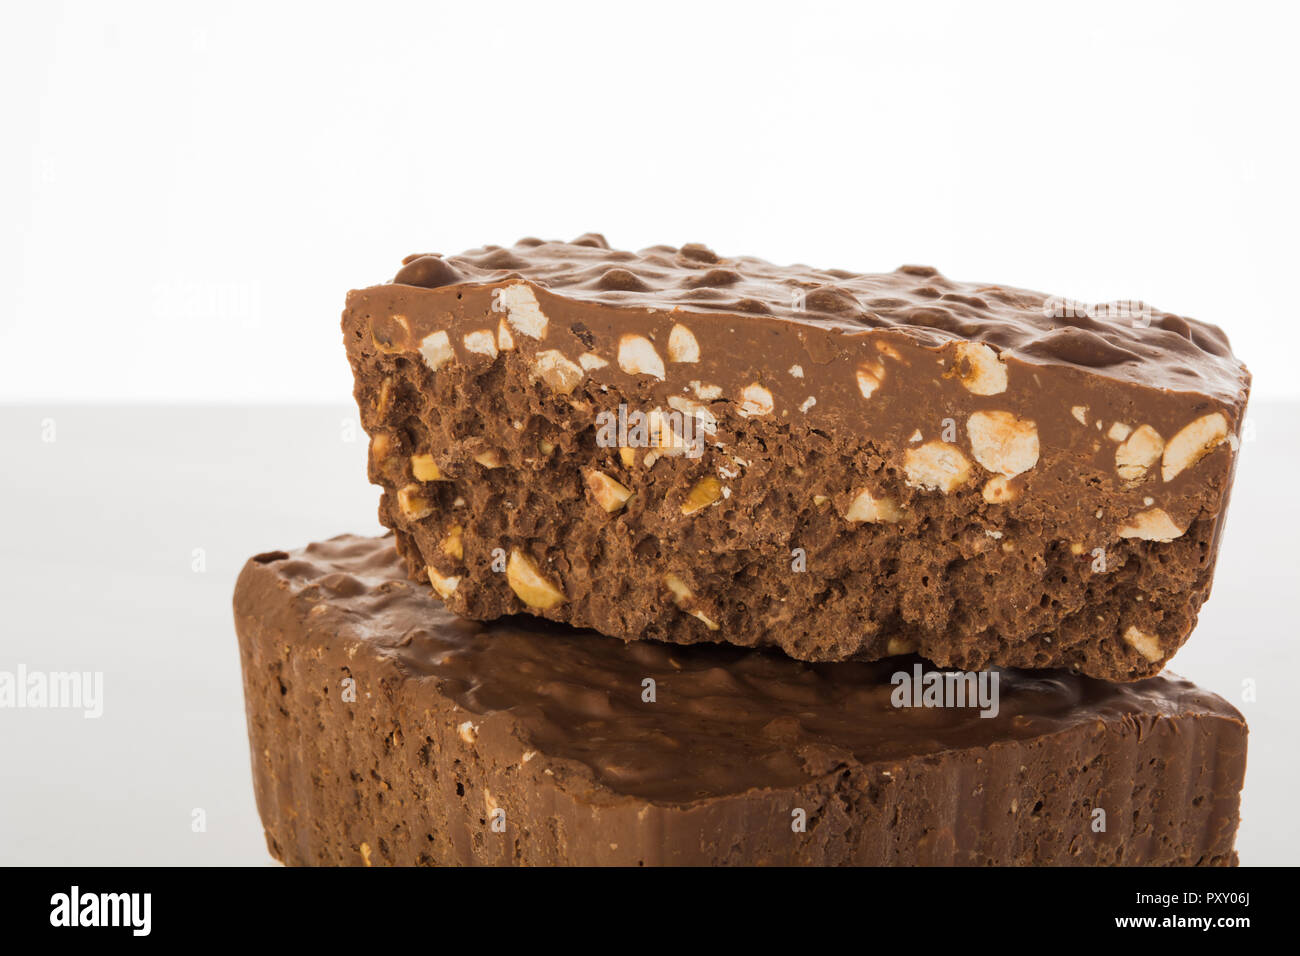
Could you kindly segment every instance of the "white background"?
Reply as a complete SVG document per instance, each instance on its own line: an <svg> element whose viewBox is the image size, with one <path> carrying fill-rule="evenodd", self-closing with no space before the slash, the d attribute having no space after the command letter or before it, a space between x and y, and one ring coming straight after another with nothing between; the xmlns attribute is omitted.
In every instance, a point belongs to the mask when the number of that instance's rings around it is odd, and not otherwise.
<svg viewBox="0 0 1300 956"><path fill-rule="evenodd" d="M253 801L229 592L247 556L341 533L377 531L338 324L346 289L389 279L404 254L602 231L620 248L701 240L721 252L863 270L932 263L954 278L1014 284L1084 300L1135 299L1221 324L1257 379L1213 600L1173 669L1239 705L1253 728L1239 845L1244 863L1298 862L1295 692L1300 460L1300 341L1290 284L1298 247L1296 7L1257 4L561 4L463 3L414 5L31 4L7 10L0 36L0 541L0 668L103 670L106 714L94 722L68 712L0 711L0 863L266 863ZM195 807L207 813L206 833L190 828Z"/></svg>

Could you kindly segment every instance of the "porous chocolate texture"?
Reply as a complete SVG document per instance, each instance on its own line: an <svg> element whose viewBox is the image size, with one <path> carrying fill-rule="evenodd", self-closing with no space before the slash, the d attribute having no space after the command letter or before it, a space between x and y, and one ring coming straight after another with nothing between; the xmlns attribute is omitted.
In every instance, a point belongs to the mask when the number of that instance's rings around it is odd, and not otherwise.
<svg viewBox="0 0 1300 956"><path fill-rule="evenodd" d="M525 616L485 625L456 618L406 575L391 540L343 537L296 552L263 554L247 562L234 595L257 801L271 855L292 864L1232 864L1247 737L1242 717L1223 700L1171 675L1120 686L1061 671L999 671L996 717L969 707L896 708L892 674L911 671L919 658L809 665L772 651L620 641Z"/></svg>
<svg viewBox="0 0 1300 956"><path fill-rule="evenodd" d="M1092 307L1017 289L953 282L924 266L867 276L722 257L697 244L620 253L588 235L571 244L528 240L451 257L412 256L393 282L350 293L342 324L364 425L371 436L370 478L385 489L379 509L415 579L428 582L457 614L484 621L522 611L629 639L769 645L804 660L872 659L910 650L946 666L1074 667L1092 676L1129 682L1158 672L1189 634L1210 588L1250 378L1217 328L1130 302Z"/></svg>

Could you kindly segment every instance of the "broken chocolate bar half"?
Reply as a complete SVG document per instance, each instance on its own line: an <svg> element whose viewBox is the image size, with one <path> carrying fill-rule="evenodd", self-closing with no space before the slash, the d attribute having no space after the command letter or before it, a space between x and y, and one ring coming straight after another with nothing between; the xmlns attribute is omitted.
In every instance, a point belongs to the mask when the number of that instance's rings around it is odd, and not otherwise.
<svg viewBox="0 0 1300 956"><path fill-rule="evenodd" d="M1098 678L1132 681L1158 672L1189 635L1210 585L1237 455L1250 377L1218 328L1131 302L1094 307L1007 287L954 282L925 266L873 276L723 257L698 244L621 253L593 234L571 243L528 241L451 256L411 256L392 282L350 293L342 322L362 420L370 436L370 478L383 487L380 520L393 530L410 575L429 584L455 613L480 621L525 612L623 638L778 647L803 660L873 659L913 651L943 666L1069 667Z"/></svg>
<svg viewBox="0 0 1300 956"><path fill-rule="evenodd" d="M1059 670L942 674L979 684L965 699L930 695L937 671L912 656L876 662L804 663L769 650L620 641L525 616L485 625L456 618L406 573L391 539L341 537L303 550L262 554L244 566L234 597L257 803L271 854L287 864L932 864L993 865L1031 864L1232 865L1247 732L1240 714L1221 699L1169 674L1122 686Z"/></svg>

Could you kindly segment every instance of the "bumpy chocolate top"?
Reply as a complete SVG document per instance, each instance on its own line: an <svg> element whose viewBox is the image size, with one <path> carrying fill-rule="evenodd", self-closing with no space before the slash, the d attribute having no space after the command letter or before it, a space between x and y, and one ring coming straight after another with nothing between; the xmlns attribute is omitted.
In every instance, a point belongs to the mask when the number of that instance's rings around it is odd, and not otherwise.
<svg viewBox="0 0 1300 956"><path fill-rule="evenodd" d="M921 345L933 346L956 338L982 342L1026 363L1074 365L1115 379L1176 391L1195 391L1233 402L1249 382L1245 370L1233 356L1226 336L1218 327L1132 303L1085 305L1030 291L988 284L954 282L929 266L904 266L889 274L865 274L797 265L778 266L754 257L722 257L701 244L651 246L636 253L611 249L602 235L589 233L569 243L525 237L509 249L490 245L455 256L428 254L408 256L393 283L431 288L459 284L486 285L517 276L562 297L626 308L774 317L853 332L877 327L907 333Z"/></svg>
<svg viewBox="0 0 1300 956"><path fill-rule="evenodd" d="M453 617L422 587L406 579L390 538L340 537L296 552L261 555L249 564L275 576L316 627L339 635L338 654L349 654L347 638L362 641L481 720L511 720L515 735L545 759L578 761L609 789L653 800L683 802L761 787L797 785L851 762L887 764L915 756L1038 737L1101 721L1113 727L1185 715L1241 717L1224 701L1170 674L1123 686L1056 671L1000 671L1000 710L995 718L980 717L977 709L931 708L897 709L890 702L892 673L911 670L917 658L811 665L770 653L713 645L683 647L644 642L628 643L536 619L508 619L485 625ZM643 680L656 681L656 702L642 702Z"/></svg>

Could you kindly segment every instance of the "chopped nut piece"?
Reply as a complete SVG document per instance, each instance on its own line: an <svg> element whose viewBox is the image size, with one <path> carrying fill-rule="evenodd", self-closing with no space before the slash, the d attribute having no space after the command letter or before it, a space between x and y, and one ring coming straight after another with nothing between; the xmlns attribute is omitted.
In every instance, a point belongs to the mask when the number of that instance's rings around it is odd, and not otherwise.
<svg viewBox="0 0 1300 956"><path fill-rule="evenodd" d="M397 495L399 507L403 514L410 520L419 520L433 513L433 505L424 495L419 485L409 484L398 490Z"/></svg>
<svg viewBox="0 0 1300 956"><path fill-rule="evenodd" d="M964 387L973 394L985 396L1004 393L1008 385L1008 375L1006 367L995 352L988 346L981 343L959 342L956 346L956 360L953 370Z"/></svg>
<svg viewBox="0 0 1300 956"><path fill-rule="evenodd" d="M720 625L700 610L697 609L687 612L692 616L704 623L709 630L716 631L720 629Z"/></svg>
<svg viewBox="0 0 1300 956"><path fill-rule="evenodd" d="M370 447L371 458L378 469L390 454L392 445L390 434L383 432L379 432L372 437Z"/></svg>
<svg viewBox="0 0 1300 956"><path fill-rule="evenodd" d="M755 382L741 389L739 412L742 416L762 416L771 414L774 408L774 400L769 390Z"/></svg>
<svg viewBox="0 0 1300 956"><path fill-rule="evenodd" d="M514 350L515 344L507 320L503 318L498 322L497 335L497 346L500 351L505 351Z"/></svg>
<svg viewBox="0 0 1300 956"><path fill-rule="evenodd" d="M855 496L843 516L849 522L895 523L902 520L904 516L894 500L887 497L874 498L868 490L862 489Z"/></svg>
<svg viewBox="0 0 1300 956"><path fill-rule="evenodd" d="M540 340L545 336L549 320L542 311L532 288L523 283L515 283L500 290L500 303L506 307L509 326L521 334Z"/></svg>
<svg viewBox="0 0 1300 956"><path fill-rule="evenodd" d="M1211 450L1228 437L1228 421L1222 413L1216 412L1197 419L1186 426L1171 438L1164 450L1162 464L1162 479L1167 482L1208 454Z"/></svg>
<svg viewBox="0 0 1300 956"><path fill-rule="evenodd" d="M491 329L483 329L466 334L463 338L464 347L469 353L482 354L494 360L498 354L498 348Z"/></svg>
<svg viewBox="0 0 1300 956"><path fill-rule="evenodd" d="M523 603L531 607L543 610L554 608L567 600L563 591L545 576L532 558L515 548L511 552L507 562L506 575L510 587Z"/></svg>
<svg viewBox="0 0 1300 956"><path fill-rule="evenodd" d="M888 357L896 361L903 362L902 356L899 351L886 341L877 339L874 344L877 350Z"/></svg>
<svg viewBox="0 0 1300 956"><path fill-rule="evenodd" d="M550 456L554 451L556 447L553 443L545 439L539 439L538 444L538 451L544 456Z"/></svg>
<svg viewBox="0 0 1300 956"><path fill-rule="evenodd" d="M982 495L985 501L992 504L1006 503L1015 500L1019 494L1018 486L1014 484L1012 480L1003 475L995 475L987 481L982 490Z"/></svg>
<svg viewBox="0 0 1300 956"><path fill-rule="evenodd" d="M504 462L499 453L495 450L490 449L474 455L473 460L484 468L491 469L501 468Z"/></svg>
<svg viewBox="0 0 1300 956"><path fill-rule="evenodd" d="M1087 419L1088 407L1076 405L1071 408L1071 414L1080 424L1087 425L1088 423Z"/></svg>
<svg viewBox="0 0 1300 956"><path fill-rule="evenodd" d="M1143 657L1152 662L1157 662L1163 658L1163 652L1156 637L1141 630L1134 625L1130 625L1124 633L1123 638L1125 642L1136 649Z"/></svg>
<svg viewBox="0 0 1300 956"><path fill-rule="evenodd" d="M683 601L693 597L693 593L681 578L670 572L663 575L663 581L672 593L675 602L680 604Z"/></svg>
<svg viewBox="0 0 1300 956"><path fill-rule="evenodd" d="M1116 462L1118 474L1125 480L1134 481L1142 478L1150 467L1160 458L1165 446L1162 436L1151 426L1144 424L1130 434L1116 450Z"/></svg>
<svg viewBox="0 0 1300 956"><path fill-rule="evenodd" d="M442 576L433 565L427 565L426 570L434 591L444 600L449 599L456 589L460 581L460 576Z"/></svg>
<svg viewBox="0 0 1300 956"><path fill-rule="evenodd" d="M375 318L371 323L371 334L372 342L379 351L390 354L399 353L405 350L410 335L408 321L405 315L396 314L391 316Z"/></svg>
<svg viewBox="0 0 1300 956"><path fill-rule="evenodd" d="M988 470L1012 478L1034 467L1039 457L1039 445L1035 422L1021 419L1006 411L980 412L973 413L968 420L967 429L975 459Z"/></svg>
<svg viewBox="0 0 1300 956"><path fill-rule="evenodd" d="M425 363L430 369L435 371L454 359L454 352L447 331L436 331L423 338L419 351Z"/></svg>
<svg viewBox="0 0 1300 956"><path fill-rule="evenodd" d="M381 418L386 415L391 404L391 400L393 387L393 379L390 377L386 377L381 384L375 403L375 411Z"/></svg>
<svg viewBox="0 0 1300 956"><path fill-rule="evenodd" d="M624 372L632 375L647 374L662 380L665 376L665 367L662 359L656 351L652 342L643 336L632 334L625 334L620 338L618 352L618 363Z"/></svg>
<svg viewBox="0 0 1300 956"><path fill-rule="evenodd" d="M681 507L682 515L691 515L717 502L722 496L722 484L716 477L710 475L702 478L692 487Z"/></svg>
<svg viewBox="0 0 1300 956"><path fill-rule="evenodd" d="M870 398L883 382L885 373L882 365L877 362L867 362L858 367L856 374L858 387L864 398Z"/></svg>
<svg viewBox="0 0 1300 956"><path fill-rule="evenodd" d="M694 594L682 579L669 571L661 578L672 594L674 603L701 621L711 630L719 630L719 625L698 609L693 610L685 606L694 598Z"/></svg>
<svg viewBox="0 0 1300 956"><path fill-rule="evenodd" d="M448 556L458 561L463 560L464 555L463 540L463 527L459 523L451 526L440 544L441 551Z"/></svg>
<svg viewBox="0 0 1300 956"><path fill-rule="evenodd" d="M592 468L585 473L585 480L587 487L599 505L608 513L613 513L623 508L632 493L630 489L605 473Z"/></svg>
<svg viewBox="0 0 1300 956"><path fill-rule="evenodd" d="M1161 542L1172 541L1184 534L1186 529L1180 529L1163 509L1154 508L1135 514L1128 524L1119 527L1117 532L1120 538L1133 538Z"/></svg>
<svg viewBox="0 0 1300 956"><path fill-rule="evenodd" d="M813 502L815 506L820 507L824 505L831 500L828 496L818 494L813 496Z"/></svg>
<svg viewBox="0 0 1300 956"><path fill-rule="evenodd" d="M1114 422L1107 432L1107 437L1116 442L1123 442L1132 432L1132 428L1127 424L1120 422Z"/></svg>
<svg viewBox="0 0 1300 956"><path fill-rule="evenodd" d="M448 480L434 460L432 454L417 454L410 457L411 470L413 475L418 481L425 482Z"/></svg>
<svg viewBox="0 0 1300 956"><path fill-rule="evenodd" d="M695 363L699 361L700 353L698 343L693 333L685 325L677 324L672 329L670 333L667 350L670 361L684 363Z"/></svg>
<svg viewBox="0 0 1300 956"><path fill-rule="evenodd" d="M714 435L717 430L718 420L705 404L680 396L673 395L668 398L668 404L672 408L696 419L701 430L708 435Z"/></svg>
<svg viewBox="0 0 1300 956"><path fill-rule="evenodd" d="M538 353L533 361L532 368L533 375L541 380L559 394L570 394L583 380L585 373L581 367L568 359L559 350L546 350Z"/></svg>
<svg viewBox="0 0 1300 956"><path fill-rule="evenodd" d="M690 387L701 401L715 401L722 397L723 391L720 386L702 383L698 381L691 381Z"/></svg>
<svg viewBox="0 0 1300 956"><path fill-rule="evenodd" d="M933 440L915 448L907 449L904 456L904 470L909 485L931 490L939 490L946 494L963 485L970 477L972 469L971 463L955 445L938 440Z"/></svg>
<svg viewBox="0 0 1300 956"><path fill-rule="evenodd" d="M683 435L678 433L672 417L657 406L647 414L647 423L649 431L649 445L669 456L678 456L687 450L687 443ZM671 403L676 396L669 399Z"/></svg>
<svg viewBox="0 0 1300 956"><path fill-rule="evenodd" d="M587 352L579 356L579 364L583 370L588 371L606 367L609 363L604 359L592 352Z"/></svg>
<svg viewBox="0 0 1300 956"><path fill-rule="evenodd" d="M620 446L619 453L620 460L625 468L632 469L635 465L637 452L635 448L627 446Z"/></svg>

